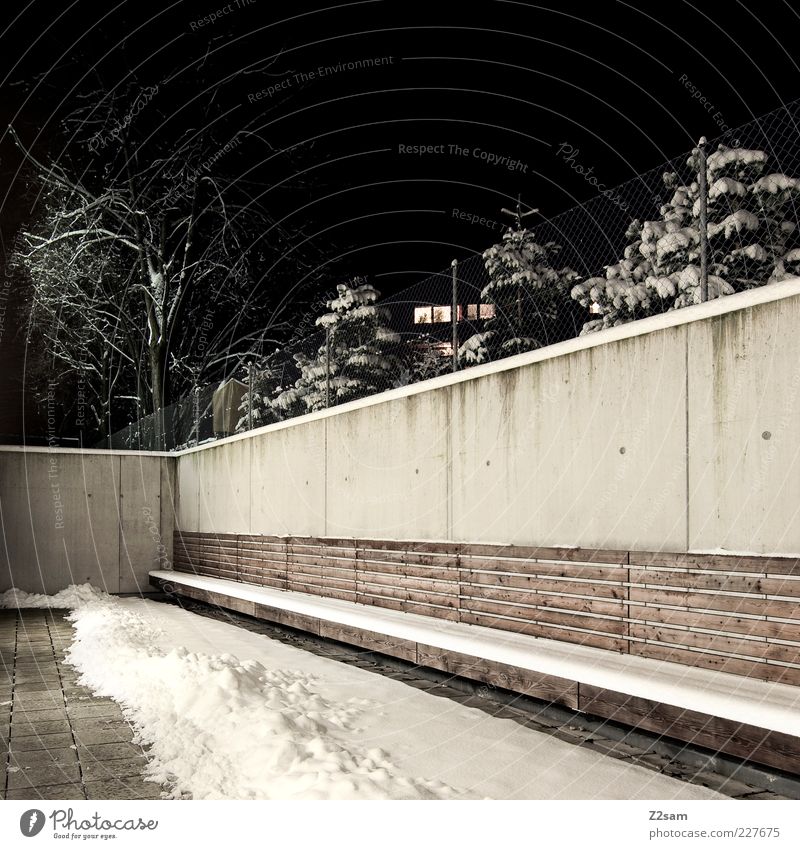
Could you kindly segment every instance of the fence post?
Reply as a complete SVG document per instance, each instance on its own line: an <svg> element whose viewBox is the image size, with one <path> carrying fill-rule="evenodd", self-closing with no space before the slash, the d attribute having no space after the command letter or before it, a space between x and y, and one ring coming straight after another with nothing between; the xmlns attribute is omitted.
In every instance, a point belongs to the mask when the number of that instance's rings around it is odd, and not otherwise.
<svg viewBox="0 0 800 849"><path fill-rule="evenodd" d="M457 273L458 261L454 258L451 263L452 271L452 310L451 314L452 334L452 372L458 371L458 303L457 280Z"/></svg>
<svg viewBox="0 0 800 849"><path fill-rule="evenodd" d="M195 446L199 445L200 408L200 386L195 384L194 391L194 419L195 441Z"/></svg>
<svg viewBox="0 0 800 849"><path fill-rule="evenodd" d="M253 387L254 371L252 362L247 362L247 394L248 402L247 425L248 431L253 429Z"/></svg>
<svg viewBox="0 0 800 849"><path fill-rule="evenodd" d="M325 348L326 366L325 403L326 409L330 407L330 327L326 325L325 334Z"/></svg>
<svg viewBox="0 0 800 849"><path fill-rule="evenodd" d="M707 226L707 203L708 197L707 174L707 156L705 148L707 138L701 137L698 143L697 151L699 198L700 207L699 212L700 262L700 299L702 303L708 300L708 249Z"/></svg>

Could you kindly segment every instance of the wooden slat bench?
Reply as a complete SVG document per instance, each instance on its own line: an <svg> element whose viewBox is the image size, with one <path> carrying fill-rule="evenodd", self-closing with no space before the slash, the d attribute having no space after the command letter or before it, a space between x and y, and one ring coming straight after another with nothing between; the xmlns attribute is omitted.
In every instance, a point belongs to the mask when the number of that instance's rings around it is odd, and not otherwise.
<svg viewBox="0 0 800 849"><path fill-rule="evenodd" d="M630 651L632 643L647 647L649 637L631 636L631 627L668 628L682 623L661 612L716 611L703 595L703 607L666 607L656 598L658 620L626 617L618 606L631 604L630 590L653 582L631 580L630 573L658 569L652 558L628 553L504 547L500 556L496 547L444 544L238 536L232 580L230 555L217 553L217 548L231 549L231 536L183 534L175 540L175 571L152 571L151 583L181 595L524 694L800 775L800 688L750 675L733 674L703 663L684 664L646 650ZM749 651L751 664L778 663L789 670L797 655ZM758 616L758 644L775 646L770 635L786 623ZM756 579L754 594L764 597L765 586L755 570L758 561L740 572ZM721 575L732 571L723 560L703 570ZM669 570L693 568L669 562Z"/></svg>

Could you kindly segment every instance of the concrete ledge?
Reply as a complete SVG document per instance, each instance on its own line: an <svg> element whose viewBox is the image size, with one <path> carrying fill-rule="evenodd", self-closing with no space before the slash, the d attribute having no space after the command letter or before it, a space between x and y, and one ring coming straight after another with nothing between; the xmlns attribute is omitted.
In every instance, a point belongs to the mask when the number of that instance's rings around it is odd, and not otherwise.
<svg viewBox="0 0 800 849"><path fill-rule="evenodd" d="M167 571L150 572L151 583L164 590L437 669L649 731L795 774L800 774L800 689L708 670L688 669L680 665L515 634L499 633L487 628L394 611L365 609L354 603Z"/></svg>

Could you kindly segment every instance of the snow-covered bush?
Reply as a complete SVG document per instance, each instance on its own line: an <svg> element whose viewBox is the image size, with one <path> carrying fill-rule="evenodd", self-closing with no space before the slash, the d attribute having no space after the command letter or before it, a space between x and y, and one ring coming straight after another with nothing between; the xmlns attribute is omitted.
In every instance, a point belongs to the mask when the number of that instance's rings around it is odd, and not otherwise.
<svg viewBox="0 0 800 849"><path fill-rule="evenodd" d="M796 203L800 198L800 181L782 174L765 174L768 158L763 151L721 146L707 157L707 181L708 295L713 298L773 282L795 273L800 266ZM583 306L591 309L598 317L584 325L583 334L700 302L700 188L696 178L684 186L675 173L664 174L665 185L673 191L670 200L660 208L660 219L642 222L634 219L626 235L630 241L619 261L607 267L604 275L583 280L572 288L572 297ZM699 152L695 149L686 164L693 174L697 173Z"/></svg>
<svg viewBox="0 0 800 849"><path fill-rule="evenodd" d="M548 345L576 335L583 317L570 298L570 288L578 276L571 268L554 269L552 261L561 249L556 243L539 244L532 229L517 227L507 229L502 242L490 248L482 254L490 281L481 292L482 303L493 306L493 316L487 320L483 331L472 336L460 346L458 354L460 363L465 366L497 359Z"/></svg>
<svg viewBox="0 0 800 849"><path fill-rule="evenodd" d="M399 335L388 327L389 311L375 304L381 294L361 277L337 286L337 296L327 302L329 312L319 317L315 323L329 333L329 364L325 344L321 345L314 356L294 355L300 376L293 387L279 393L272 401L272 409L277 417L286 418L325 408L327 385L329 375L331 405L340 404L408 383L408 369L399 346Z"/></svg>

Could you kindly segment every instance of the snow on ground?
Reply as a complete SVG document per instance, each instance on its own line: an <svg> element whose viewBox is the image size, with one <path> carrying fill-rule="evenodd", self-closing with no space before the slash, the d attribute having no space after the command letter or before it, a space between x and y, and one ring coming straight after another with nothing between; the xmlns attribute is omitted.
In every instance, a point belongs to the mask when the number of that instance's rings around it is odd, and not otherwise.
<svg viewBox="0 0 800 849"><path fill-rule="evenodd" d="M53 597L33 596L13 590L0 595L0 606L69 606L76 635L67 657L95 693L118 700L142 743L151 747L150 778L171 783L174 795L189 793L196 799L450 799L479 798L520 799L719 799L718 794L572 745L505 719L500 719L374 673L317 656L226 623L191 614L176 607L142 599L117 599L86 586L72 587Z"/></svg>

